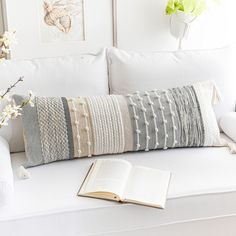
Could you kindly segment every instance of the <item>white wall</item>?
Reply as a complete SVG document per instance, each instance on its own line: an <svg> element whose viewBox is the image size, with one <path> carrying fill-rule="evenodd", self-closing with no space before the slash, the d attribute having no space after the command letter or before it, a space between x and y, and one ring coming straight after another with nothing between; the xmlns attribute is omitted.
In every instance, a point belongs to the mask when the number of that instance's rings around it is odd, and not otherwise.
<svg viewBox="0 0 236 236"><path fill-rule="evenodd" d="M41 43L40 38L37 3L38 0L4 0L7 4L8 26L16 28L19 43L12 52L12 58L28 58L74 54L88 52L95 52L105 46L111 46L113 42L112 7L112 0L85 0L85 18L86 42L58 43ZM118 47L124 49L142 51L171 50L176 50L178 46L177 40L171 36L169 29L169 21L170 17L165 15L165 8L167 0L116 0L117 4L117 31ZM234 12L236 8L236 0L221 0L221 4L213 7L207 11L194 22L189 33L189 38L183 42L183 49L192 49L215 48L224 46L236 40L236 15Z"/></svg>
<svg viewBox="0 0 236 236"><path fill-rule="evenodd" d="M178 48L178 43L176 39L172 37L169 31L169 21L170 17L165 15L165 7L168 0L117 0L117 12L118 16L117 18L118 46L124 49L144 51L163 50L174 50ZM236 39L236 13L235 15L236 4L236 0L221 0L221 4L213 7L197 18L193 23L189 33L189 37L183 44L185 49L189 49L212 48L221 47L230 43Z"/></svg>
<svg viewBox="0 0 236 236"><path fill-rule="evenodd" d="M12 51L11 58L17 59L26 58L52 57L64 55L68 55L91 52L96 52L105 46L112 46L113 41L112 28L112 0L85 0L85 33L86 41L62 42L45 43L41 41L40 28L39 5L39 0L4 0L6 5L6 11L8 28L15 28L17 33L18 43Z"/></svg>

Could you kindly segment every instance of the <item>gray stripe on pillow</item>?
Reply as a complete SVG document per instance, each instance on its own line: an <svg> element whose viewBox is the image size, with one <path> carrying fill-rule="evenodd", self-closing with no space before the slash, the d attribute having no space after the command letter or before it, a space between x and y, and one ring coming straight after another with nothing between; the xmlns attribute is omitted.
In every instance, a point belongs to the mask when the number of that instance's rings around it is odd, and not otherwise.
<svg viewBox="0 0 236 236"><path fill-rule="evenodd" d="M159 91L155 90L150 92L137 92L126 97L131 118L134 142L134 150L144 150L165 148L181 147L203 146L205 138L203 122L200 108L197 96L192 86L187 86L185 87Z"/></svg>
<svg viewBox="0 0 236 236"><path fill-rule="evenodd" d="M38 113L38 118L40 130L41 143L42 147L42 152L44 163L47 163L59 160L69 159L69 149L67 129L65 116L63 104L61 98L46 98L42 97L40 98L36 98L37 109Z"/></svg>
<svg viewBox="0 0 236 236"><path fill-rule="evenodd" d="M24 134L25 149L26 149L27 162L24 167L29 167L43 164L44 162L42 155L41 145L40 138L40 133L37 114L37 106L36 103L34 107L29 106L29 105L25 107L22 111L22 119ZM14 95L13 97L17 105L20 105L23 100L28 98L18 95Z"/></svg>
<svg viewBox="0 0 236 236"><path fill-rule="evenodd" d="M164 95L165 93L162 91L157 91L156 93L152 92L137 93L133 94L131 100L127 97L127 102L129 105L129 110L130 114L132 123L134 144L134 150L136 150L137 143L140 145L139 150L143 150L156 149L164 148L165 146L172 147L173 141L173 135L172 120L170 114L170 110L169 105ZM134 108L137 118L138 129L135 122L136 122L134 112ZM137 128L139 132L140 130L139 141L137 139ZM167 120L166 127L164 127L164 120ZM165 109L164 111L160 110L162 105ZM147 138L150 137L150 138L147 146ZM157 96L160 96L160 100L158 100ZM168 133L169 138L165 138ZM135 104L132 107L132 102ZM146 121L148 122L148 127L146 122ZM154 126L156 122L156 127ZM158 133L156 130L157 127Z"/></svg>
<svg viewBox="0 0 236 236"><path fill-rule="evenodd" d="M73 136L71 120L69 108L67 100L65 97L60 98L62 99L63 104L65 117L67 130L68 139L69 151L69 158L72 159L74 158L74 149Z"/></svg>
<svg viewBox="0 0 236 236"><path fill-rule="evenodd" d="M205 138L203 125L201 113L197 97L193 87L191 86L187 86L183 88L177 88L169 90L174 102L176 113L176 117L178 121L178 139L177 137L179 147L184 147L203 146Z"/></svg>

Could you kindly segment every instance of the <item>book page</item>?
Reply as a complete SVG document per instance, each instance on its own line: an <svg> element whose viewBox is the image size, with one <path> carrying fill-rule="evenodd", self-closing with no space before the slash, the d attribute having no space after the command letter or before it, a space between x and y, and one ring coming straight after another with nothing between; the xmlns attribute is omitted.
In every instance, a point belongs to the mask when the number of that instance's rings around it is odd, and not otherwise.
<svg viewBox="0 0 236 236"><path fill-rule="evenodd" d="M126 201L140 203L145 205L149 205L164 208L166 200L167 194L170 178L170 172L154 169L143 167L136 166L132 168L127 185L126 184L125 191L123 197Z"/></svg>
<svg viewBox="0 0 236 236"><path fill-rule="evenodd" d="M119 196L122 196L128 177L132 167L130 163L126 161L122 160L118 160L100 159L94 163L94 167L91 169L90 174L86 177L88 178L85 182L83 187L81 188L80 193L81 194L96 192L108 192L113 193Z"/></svg>

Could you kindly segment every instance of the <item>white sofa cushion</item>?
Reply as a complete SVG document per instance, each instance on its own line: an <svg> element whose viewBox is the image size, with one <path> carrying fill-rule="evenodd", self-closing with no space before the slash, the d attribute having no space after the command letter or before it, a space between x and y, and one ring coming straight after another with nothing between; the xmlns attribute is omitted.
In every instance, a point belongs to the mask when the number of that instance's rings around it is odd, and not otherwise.
<svg viewBox="0 0 236 236"><path fill-rule="evenodd" d="M220 126L221 128L227 136L228 136L233 140L234 140L235 143L236 141L236 112L230 112L226 114L220 119Z"/></svg>
<svg viewBox="0 0 236 236"><path fill-rule="evenodd" d="M235 94L236 80L236 54L235 45L234 45L220 49L208 50L182 51L168 52L144 53L133 53L113 48L108 51L109 69L109 76L110 92L114 94L126 94L138 90L149 90L155 88L168 88L181 86L203 80L213 80L219 88L222 94L223 102L214 108L218 119L227 112L235 110L236 92Z"/></svg>
<svg viewBox="0 0 236 236"><path fill-rule="evenodd" d="M173 149L168 151L128 153L118 155L107 156L107 158L119 158L127 160L134 164L172 171L172 179L170 185L166 210L162 210L129 204L122 204L110 201L78 197L77 193L91 164L99 157L87 158L64 162L58 162L29 169L32 178L24 181L15 180L15 202L13 206L0 211L0 227L2 235L70 235L84 235L110 233L114 231L132 230L157 226L164 224L172 225L178 222L202 220L236 214L236 206L235 202L236 192L236 173L235 168L236 160L228 151L226 147L219 148ZM12 155L13 169L16 173L18 168L25 160L25 153L21 153Z"/></svg>
<svg viewBox="0 0 236 236"><path fill-rule="evenodd" d="M84 95L103 95L108 94L108 76L107 69L106 50L104 50L97 55L86 54L86 55L71 56L54 58L47 58L30 60L14 61L8 61L0 66L1 86L0 90L6 89L10 84L17 80L18 76L24 76L24 82L18 85L15 91L19 94L26 94L29 89L35 92L39 96L75 96L73 97ZM18 119L10 123L10 125L0 130L0 135L7 139L9 143L11 152L24 151L23 135L21 123L19 119Z"/></svg>
<svg viewBox="0 0 236 236"><path fill-rule="evenodd" d="M9 146L6 140L4 140L1 136L0 139L0 207L8 203L12 200L14 189L13 173L11 165L11 159L10 155Z"/></svg>

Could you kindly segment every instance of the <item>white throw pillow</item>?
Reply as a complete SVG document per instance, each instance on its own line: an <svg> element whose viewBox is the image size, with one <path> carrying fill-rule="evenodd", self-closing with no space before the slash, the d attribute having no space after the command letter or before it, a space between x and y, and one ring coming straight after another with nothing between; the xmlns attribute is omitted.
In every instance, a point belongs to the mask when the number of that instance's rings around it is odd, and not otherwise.
<svg viewBox="0 0 236 236"><path fill-rule="evenodd" d="M36 93L39 96L70 96L72 97L90 95L105 95L109 93L108 84L107 62L106 57L106 50L104 50L97 55L88 54L84 55L72 56L53 58L46 58L30 60L8 61L0 65L0 76L1 80L0 91L6 89L11 84L17 80L20 76L24 76L24 82L18 85L14 91L20 94L26 94L29 89ZM20 118L9 123L10 125L0 130L0 135L4 137L9 143L11 152L15 152L24 151L23 133Z"/></svg>
<svg viewBox="0 0 236 236"><path fill-rule="evenodd" d="M0 137L0 207L10 202L13 196L14 188L13 171L12 171L10 154L9 147L7 141Z"/></svg>
<svg viewBox="0 0 236 236"><path fill-rule="evenodd" d="M235 45L221 49L207 50L183 51L146 53L133 53L113 48L108 51L109 69L109 76L110 92L114 94L125 94L139 90L149 90L153 88L168 88L181 86L194 83L198 81L209 80L213 80L218 88L220 89L223 101L214 108L216 115L218 119L227 112L235 110L236 92L235 94L236 80L236 60Z"/></svg>
<svg viewBox="0 0 236 236"><path fill-rule="evenodd" d="M230 112L220 118L220 126L221 128L227 136L231 138L235 143L236 141L236 112Z"/></svg>

